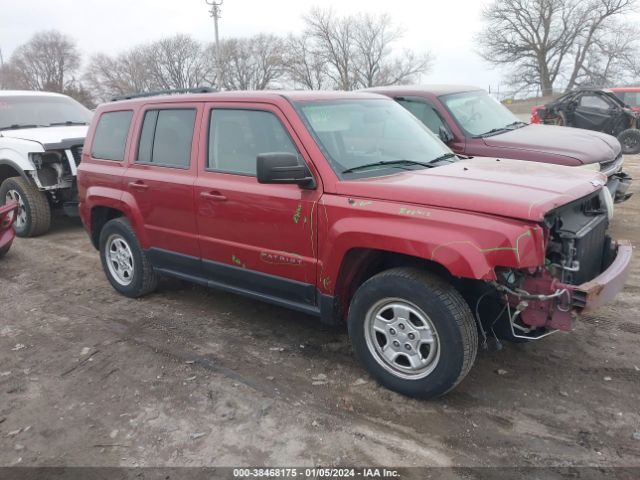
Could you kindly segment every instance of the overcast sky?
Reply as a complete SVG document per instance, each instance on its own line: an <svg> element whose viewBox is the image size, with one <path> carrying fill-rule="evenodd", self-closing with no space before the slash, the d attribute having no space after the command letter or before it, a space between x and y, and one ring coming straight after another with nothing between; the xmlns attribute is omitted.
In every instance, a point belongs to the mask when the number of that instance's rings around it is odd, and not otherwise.
<svg viewBox="0 0 640 480"><path fill-rule="evenodd" d="M221 37L234 36L247 36L261 32L283 34L299 32L302 28L301 15L315 5L332 8L339 14L366 12L376 13L387 12L406 32L398 46L431 51L435 56L435 62L431 72L423 78L423 83L462 83L502 89L500 72L491 69L475 52L474 35L481 27L480 10L491 0L396 0L392 1L372 0L272 0L224 0L220 25ZM85 56L98 52L113 54L137 44L150 41L177 33L187 33L202 41L214 41L213 21L208 14L208 5L202 0L1 0L0 46L6 59L18 45L27 41L35 32L45 29L56 29L74 37Z"/></svg>

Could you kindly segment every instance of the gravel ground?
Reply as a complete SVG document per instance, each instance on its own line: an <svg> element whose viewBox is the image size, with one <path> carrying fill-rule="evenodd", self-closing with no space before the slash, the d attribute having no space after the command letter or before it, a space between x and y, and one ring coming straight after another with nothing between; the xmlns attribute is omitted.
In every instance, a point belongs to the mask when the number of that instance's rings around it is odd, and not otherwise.
<svg viewBox="0 0 640 480"><path fill-rule="evenodd" d="M0 466L187 466L290 465L497 466L640 466L640 257L636 257L627 287L613 304L584 320L571 334L559 333L531 345L507 345L502 351L481 351L469 377L452 393L438 401L414 401L381 388L356 364L345 332L324 328L313 318L247 299L173 281L164 281L158 292L138 301L121 297L107 284L97 255L78 222L60 218L50 235L34 239L19 239L0 265ZM638 196L617 209L612 231L617 238L640 239ZM629 157L627 170L640 179L640 157Z"/></svg>

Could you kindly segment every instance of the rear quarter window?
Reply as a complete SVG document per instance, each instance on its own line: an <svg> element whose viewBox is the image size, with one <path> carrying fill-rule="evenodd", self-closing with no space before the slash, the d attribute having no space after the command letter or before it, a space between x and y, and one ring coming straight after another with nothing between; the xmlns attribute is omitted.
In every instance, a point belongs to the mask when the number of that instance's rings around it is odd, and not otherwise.
<svg viewBox="0 0 640 480"><path fill-rule="evenodd" d="M133 114L133 110L124 111L106 112L101 115L95 131L92 145L91 156L97 159L120 161L124 160L126 142Z"/></svg>

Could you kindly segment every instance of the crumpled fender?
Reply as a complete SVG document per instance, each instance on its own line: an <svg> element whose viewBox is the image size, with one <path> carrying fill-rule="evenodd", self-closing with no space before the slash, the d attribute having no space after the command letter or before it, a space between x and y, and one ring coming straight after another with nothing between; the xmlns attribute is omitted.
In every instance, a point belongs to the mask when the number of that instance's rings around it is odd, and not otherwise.
<svg viewBox="0 0 640 480"><path fill-rule="evenodd" d="M345 197L324 195L319 202L317 215L319 254L318 283L323 293L332 294L345 255L353 248L382 250L417 257L440 264L455 277L483 280L495 280L495 267L529 268L544 265L544 232L541 226L533 223L485 215L443 209L405 205L386 201L351 199Z"/></svg>

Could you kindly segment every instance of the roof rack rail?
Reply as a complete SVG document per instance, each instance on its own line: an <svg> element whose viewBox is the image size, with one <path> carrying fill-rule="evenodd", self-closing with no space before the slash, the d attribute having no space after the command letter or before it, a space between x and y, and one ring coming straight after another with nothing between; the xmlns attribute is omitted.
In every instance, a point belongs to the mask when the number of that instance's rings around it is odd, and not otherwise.
<svg viewBox="0 0 640 480"><path fill-rule="evenodd" d="M214 93L218 91L218 90L208 87L198 87L196 88L175 89L171 90L164 90L123 95L115 96L111 98L112 102L132 99L156 96L163 95L168 95L190 93Z"/></svg>

